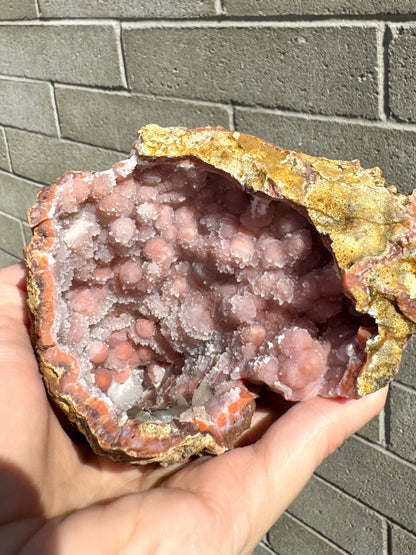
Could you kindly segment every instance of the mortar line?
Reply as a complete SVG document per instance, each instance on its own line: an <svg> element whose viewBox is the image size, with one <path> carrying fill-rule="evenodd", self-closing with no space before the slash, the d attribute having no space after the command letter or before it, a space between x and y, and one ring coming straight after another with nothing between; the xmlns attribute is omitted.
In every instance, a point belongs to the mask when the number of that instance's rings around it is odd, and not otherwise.
<svg viewBox="0 0 416 555"><path fill-rule="evenodd" d="M312 526L293 514L288 510L286 510L287 515L298 523L307 528L309 532L320 539L322 539L333 547L341 551L346 555L352 555L348 552L341 546L333 540L329 538L321 532L317 530Z"/></svg>
<svg viewBox="0 0 416 555"><path fill-rule="evenodd" d="M225 11L223 3L223 0L214 0L215 8L215 10L218 16L222 16L225 15Z"/></svg>
<svg viewBox="0 0 416 555"><path fill-rule="evenodd" d="M40 13L41 20L36 19L18 20L3 20L0 24L14 24L21 25L38 23L51 24L81 24L115 22L131 23L152 22L152 24L183 22L205 23L218 22L218 15L225 15L225 21L236 24L243 23L268 23L295 24L299 22L311 25L328 22L341 22L363 24L382 22L389 22L399 25L413 24L416 20L416 14L390 14L386 13L366 14L348 14L338 13L332 14L268 15L241 15L225 14L225 8L221 14L202 15L191 17L170 16L132 17L101 16L89 17L44 16ZM214 0L215 9L217 13L217 7L223 4L222 0Z"/></svg>
<svg viewBox="0 0 416 555"><path fill-rule="evenodd" d="M58 110L58 106L56 96L56 92L54 84L54 82L50 82L51 91L51 96L54 114L57 133L58 138L62 138L62 134L60 120Z"/></svg>
<svg viewBox="0 0 416 555"><path fill-rule="evenodd" d="M386 121L385 104L385 64L384 41L386 25L381 23L376 30L377 66L377 80L378 102L378 111L379 117L381 121Z"/></svg>
<svg viewBox="0 0 416 555"><path fill-rule="evenodd" d="M8 141L8 139L5 127L2 127L2 129L4 137L6 152L6 159L8 163L8 165L10 169L10 173L13 173L13 167L10 152Z"/></svg>
<svg viewBox="0 0 416 555"><path fill-rule="evenodd" d="M0 20L0 26L71 26L78 25L83 26L116 25L120 23L131 28L161 28L166 27L179 28L188 27L213 28L217 27L260 28L265 27L288 28L347 27L375 27L382 21L388 21L396 23L389 18L381 20L376 18L356 19L350 19L345 17L311 18L302 18L262 17L255 18L245 17L227 17L219 20L217 15L184 19L180 18L146 18L141 19L133 18L123 18L119 19L113 18L50 18L19 20Z"/></svg>
<svg viewBox="0 0 416 555"><path fill-rule="evenodd" d="M23 220L19 220L20 222L20 231L22 243L23 248L27 245L26 244L26 240L23 227ZM22 248L22 252L23 250ZM23 256L23 252L22 253Z"/></svg>
<svg viewBox="0 0 416 555"><path fill-rule="evenodd" d="M391 118L390 98L389 81L390 77L389 72L389 49L392 38L392 33L391 29L389 25L385 25L385 28L383 44L383 51L384 73L384 110L387 118Z"/></svg>
<svg viewBox="0 0 416 555"><path fill-rule="evenodd" d="M35 0L35 4L37 11L37 17L40 18L41 16L41 11L40 7L39 0Z"/></svg>
<svg viewBox="0 0 416 555"><path fill-rule="evenodd" d="M383 550L383 555L395 555L392 551L392 544L391 527L391 523L386 520L384 521L383 522L382 528Z"/></svg>
<svg viewBox="0 0 416 555"><path fill-rule="evenodd" d="M122 81L123 87L129 91L129 85L128 81L127 68L124 48L122 35L123 35L122 31L121 22L119 22L116 32L117 38L117 50L119 62Z"/></svg>

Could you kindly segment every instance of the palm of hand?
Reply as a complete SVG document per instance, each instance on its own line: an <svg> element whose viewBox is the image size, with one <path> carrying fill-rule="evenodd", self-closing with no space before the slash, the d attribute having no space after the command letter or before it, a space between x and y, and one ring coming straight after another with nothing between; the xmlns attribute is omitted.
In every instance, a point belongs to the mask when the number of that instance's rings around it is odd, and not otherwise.
<svg viewBox="0 0 416 555"><path fill-rule="evenodd" d="M165 468L122 465L92 455L88 448L68 436L48 401L29 339L24 287L25 272L21 264L0 271L0 368L2 385L0 392L0 553L177 553L250 553L267 530L301 490L318 464L346 438L381 410L385 399L385 391L359 401L317 399L293 406L256 441L218 457L200 459L194 463ZM276 418L279 407L257 413L258 429L266 427Z"/></svg>

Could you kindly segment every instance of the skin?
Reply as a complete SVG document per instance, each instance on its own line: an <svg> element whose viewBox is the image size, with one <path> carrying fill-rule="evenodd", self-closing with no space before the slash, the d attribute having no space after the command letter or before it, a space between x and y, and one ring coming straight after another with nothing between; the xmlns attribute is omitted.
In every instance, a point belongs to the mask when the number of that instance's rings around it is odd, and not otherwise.
<svg viewBox="0 0 416 555"><path fill-rule="evenodd" d="M16 265L0 271L0 554L82 554L166 554L251 553L264 534L300 492L318 465L348 437L380 412L385 402L386 389L359 400L318 399L294 404L285 403L269 393L258 407L252 429L242 439L238 447L219 457L204 457L190 463L163 468L159 466L137 467L115 463L93 454L80 435L69 427L48 401L28 334L29 325L25 299L25 270L23 265Z"/></svg>

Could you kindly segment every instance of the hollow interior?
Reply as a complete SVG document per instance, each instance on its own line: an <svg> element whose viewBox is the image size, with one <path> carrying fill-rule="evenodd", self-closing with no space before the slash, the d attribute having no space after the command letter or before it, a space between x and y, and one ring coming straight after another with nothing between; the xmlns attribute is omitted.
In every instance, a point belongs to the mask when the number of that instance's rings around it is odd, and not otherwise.
<svg viewBox="0 0 416 555"><path fill-rule="evenodd" d="M58 344L80 360L81 381L92 393L105 399L124 418L169 420L173 418L187 420L195 407L203 407L205 417L209 419L224 392L241 392L245 383L264 385L292 400L304 400L318 395L333 396L345 394L345 381L350 371L361 366L364 358L363 345L376 330L368 317L357 313L351 301L344 293L339 272L331 253L307 218L285 202L244 192L236 182L205 165L187 159L150 163L126 161L118 164L110 171L92 174L70 174L61 184L56 206L58 239L55 249L55 268L61 317L56 325Z"/></svg>

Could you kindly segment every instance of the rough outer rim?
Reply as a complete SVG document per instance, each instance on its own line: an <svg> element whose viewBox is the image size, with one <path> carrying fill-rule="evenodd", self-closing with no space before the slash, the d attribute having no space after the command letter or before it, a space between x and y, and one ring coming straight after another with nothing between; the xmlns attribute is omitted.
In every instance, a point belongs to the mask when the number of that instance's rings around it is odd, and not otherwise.
<svg viewBox="0 0 416 555"><path fill-rule="evenodd" d="M366 363L349 386L356 396L362 396L383 386L395 375L408 337L416 331L416 308L413 303L416 295L415 263L416 249L415 233L416 221L415 194L408 197L397 193L394 188L385 187L379 168L363 170L358 161L348 162L332 161L282 149L251 136L218 128L203 128L192 130L181 128L161 128L155 125L148 125L140 130L132 152L145 159L195 157L238 181L248 191L261 192L273 198L285 199L301 207L320 233L327 238L343 275L346 290L355 301L357 309L374 317L378 325L378 335L366 343ZM118 461L145 464L156 462L168 464L185 460L194 454L204 452L219 454L226 450L249 424L254 404L248 404L242 422L221 442L209 433L195 431L171 448L157 453L144 452L139 455L130 448L126 437L122 438L108 417L102 418L102 401L90 397L71 382L78 373L75 359L55 346L51 328L54 320L53 299L53 280L49 268L48 251L54 241L54 230L49 214L59 184L74 173L69 173L60 178L56 183L41 190L36 203L29 213L29 222L34 229L34 238L24 254L29 269L28 284L28 302L32 319L32 334L44 380L52 398L87 437L93 449ZM134 434L162 440L175 432L170 424L142 423Z"/></svg>

